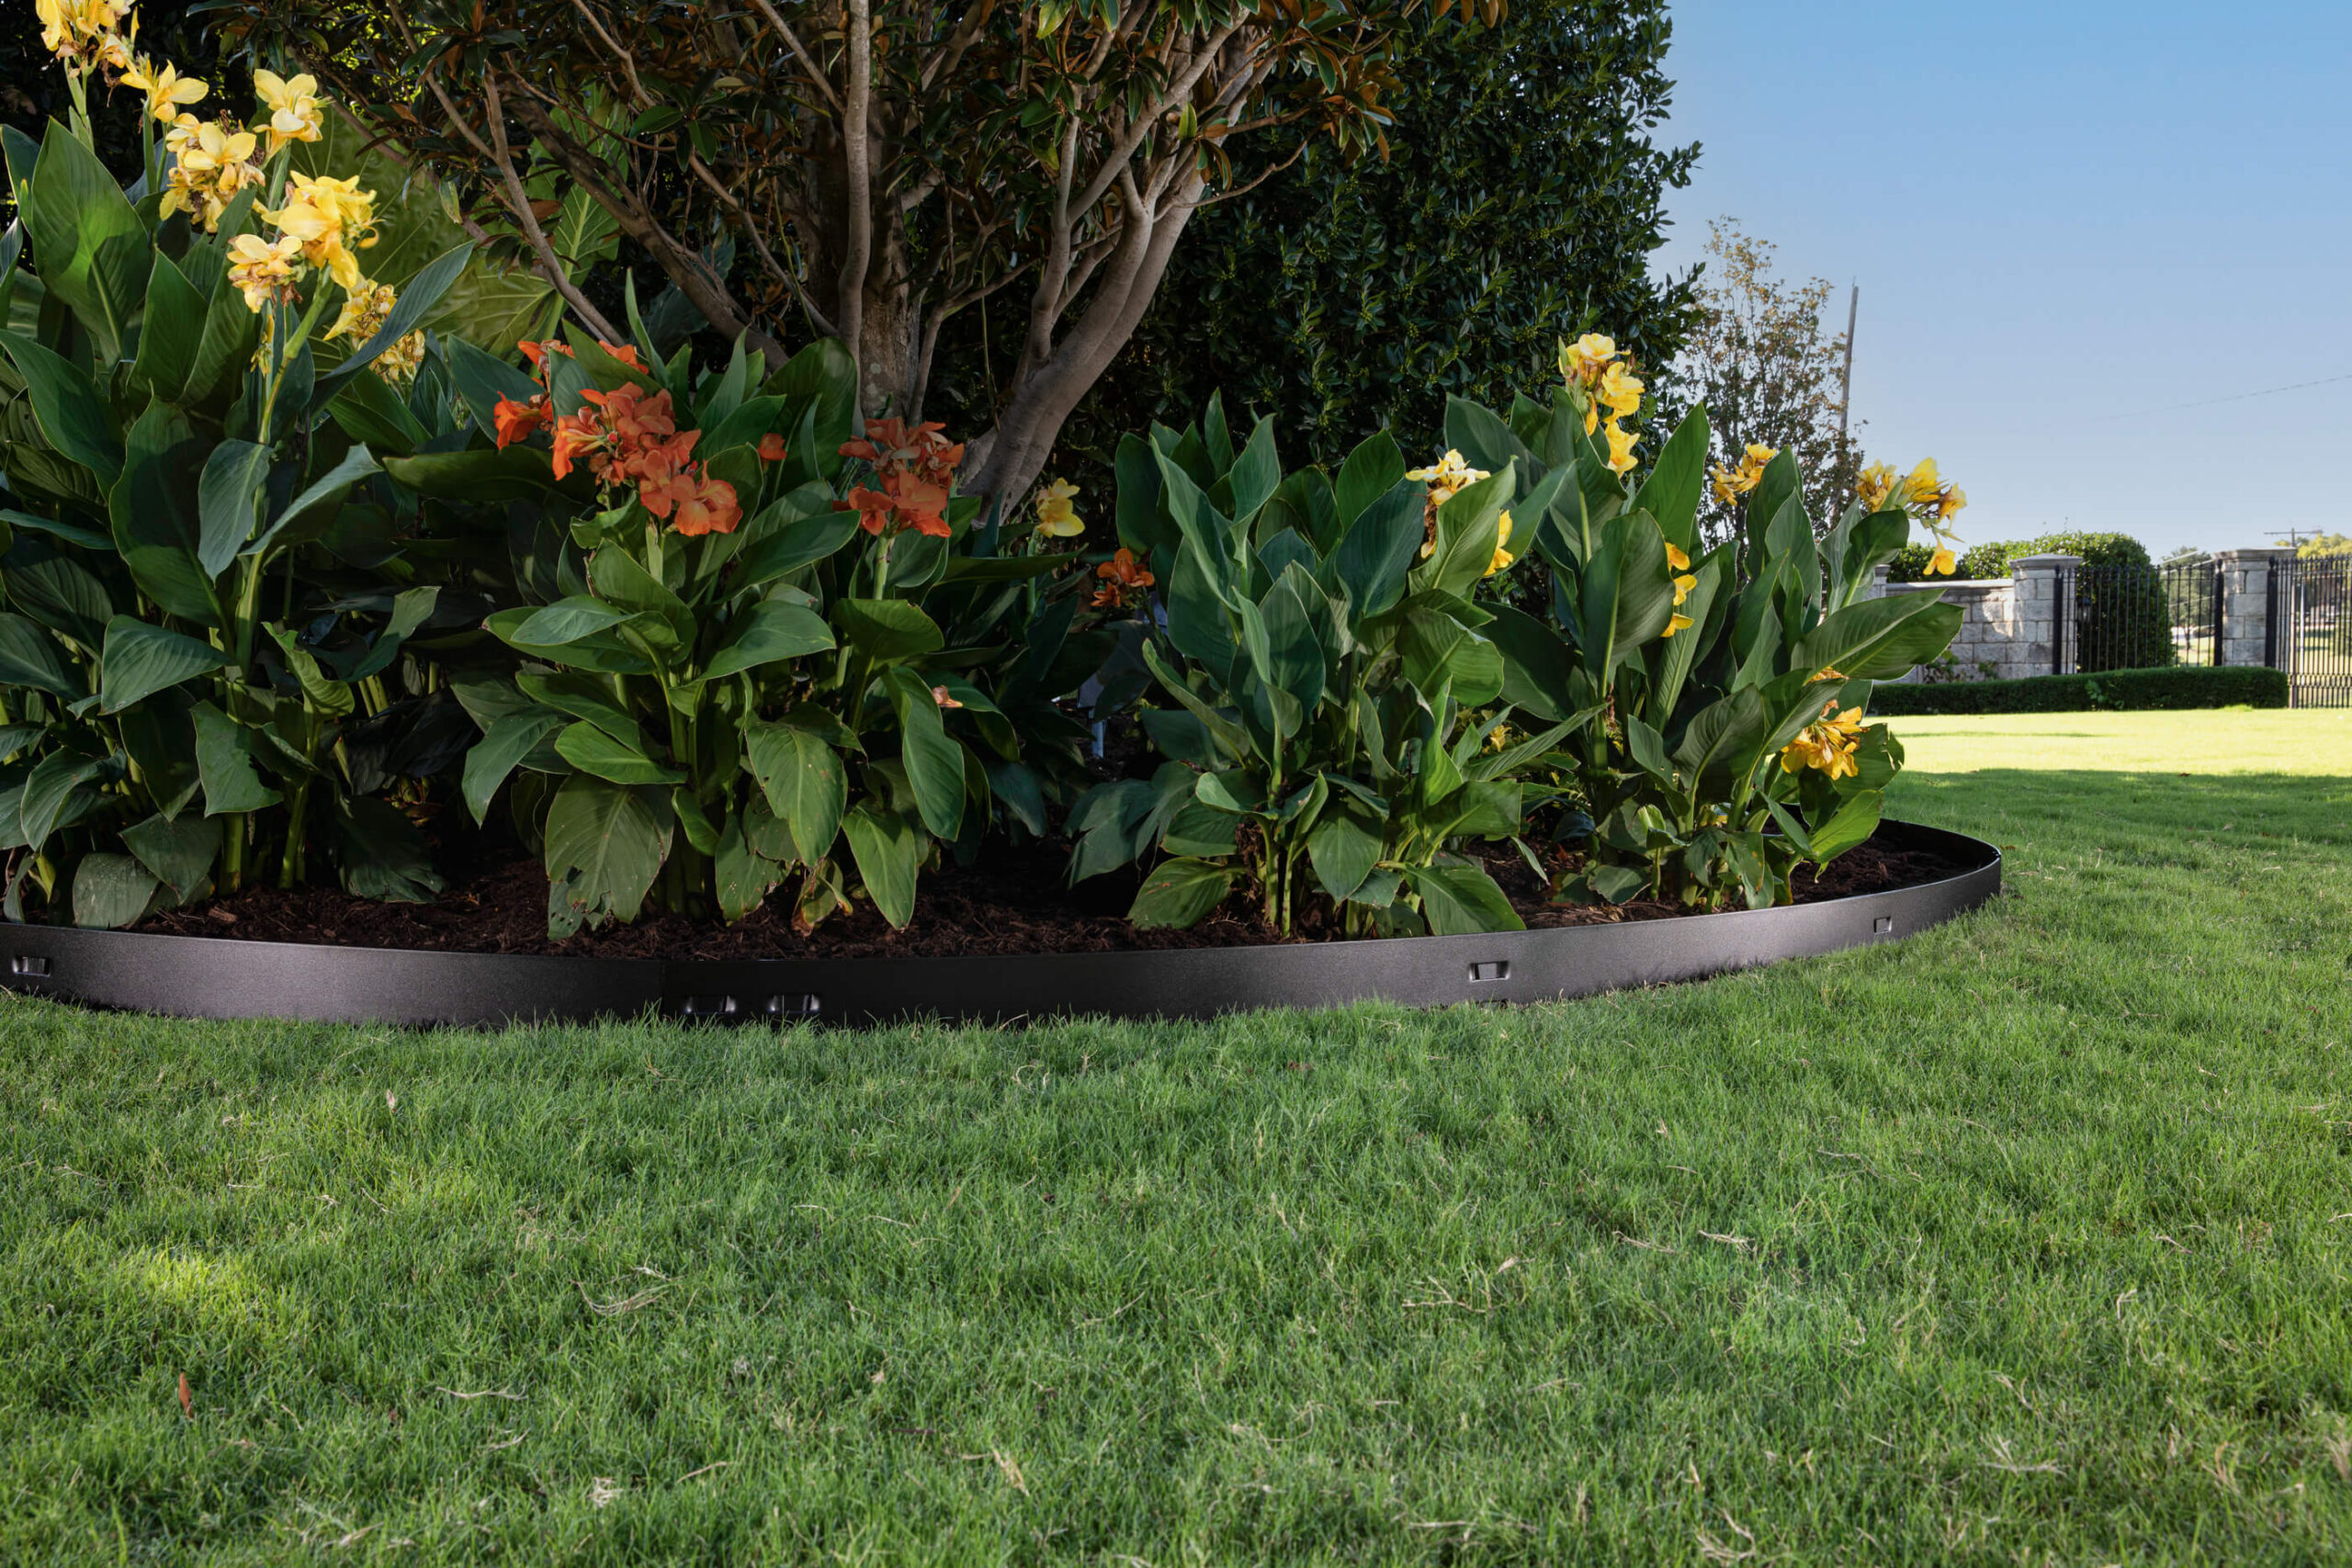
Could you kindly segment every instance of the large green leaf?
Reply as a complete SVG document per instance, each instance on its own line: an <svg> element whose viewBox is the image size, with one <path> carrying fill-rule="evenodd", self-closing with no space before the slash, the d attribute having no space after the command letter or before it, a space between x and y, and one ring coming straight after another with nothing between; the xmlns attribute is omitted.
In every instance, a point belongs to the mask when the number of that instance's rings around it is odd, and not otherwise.
<svg viewBox="0 0 2352 1568"><path fill-rule="evenodd" d="M901 667L887 671L887 684L900 724L903 761L922 821L935 837L953 841L960 833L967 791L964 747L945 733L940 708L931 687L917 674Z"/></svg>
<svg viewBox="0 0 2352 1568"><path fill-rule="evenodd" d="M158 814L122 831L122 840L140 862L183 901L194 897L209 876L225 836L220 821L188 813L174 818Z"/></svg>
<svg viewBox="0 0 2352 1568"><path fill-rule="evenodd" d="M1692 407L1658 454L1629 510L1647 513L1657 521L1666 539L1694 559L1701 553L1696 513L1704 491L1710 436L1704 408Z"/></svg>
<svg viewBox="0 0 2352 1568"><path fill-rule="evenodd" d="M254 534L271 465L270 448L247 441L229 439L216 446L207 458L198 490L199 533L197 561L208 576L217 578L233 561Z"/></svg>
<svg viewBox="0 0 2352 1568"><path fill-rule="evenodd" d="M43 345L14 331L0 331L0 345L24 379L35 418L44 439L58 452L90 471L102 486L111 487L122 474L125 450L107 406L87 375Z"/></svg>
<svg viewBox="0 0 2352 1568"><path fill-rule="evenodd" d="M143 305L154 250L144 221L96 155L57 121L50 121L22 210L46 289L69 307L97 341L107 361L119 359Z"/></svg>
<svg viewBox="0 0 2352 1568"><path fill-rule="evenodd" d="M102 645L106 623L113 614L109 594L102 582L75 559L36 540L23 540L8 551L4 564L8 600L34 619L94 654Z"/></svg>
<svg viewBox="0 0 2352 1568"><path fill-rule="evenodd" d="M261 783L254 765L255 744L251 733L210 703L198 703L192 711L197 740L197 761L205 799L205 817L254 811L281 800L280 794Z"/></svg>
<svg viewBox="0 0 2352 1568"><path fill-rule="evenodd" d="M482 823L500 786L519 763L566 725L566 716L544 707L531 707L493 718L481 739L468 751L462 773L461 790L468 807L478 824Z"/></svg>
<svg viewBox="0 0 2352 1568"><path fill-rule="evenodd" d="M911 918L923 845L922 835L914 826L871 801L862 801L843 817L842 826L862 881L878 910L894 928L904 928Z"/></svg>
<svg viewBox="0 0 2352 1568"><path fill-rule="evenodd" d="M38 761L26 780L19 806L19 828L28 845L37 853L40 852L51 832L81 818L97 799L90 785L114 770L110 759L59 750Z"/></svg>
<svg viewBox="0 0 2352 1568"><path fill-rule="evenodd" d="M1362 804L1349 800L1321 814L1306 838L1310 863L1322 889L1335 900L1345 900L1358 890L1374 871L1384 852L1383 836L1377 816Z"/></svg>
<svg viewBox="0 0 2352 1568"><path fill-rule="evenodd" d="M535 647L560 647L626 624L634 617L631 611L586 595L571 595L537 610L514 628L510 640L515 644Z"/></svg>
<svg viewBox="0 0 2352 1568"><path fill-rule="evenodd" d="M79 680L71 673L53 637L32 622L17 615L0 614L0 685L30 687L72 704L85 694Z"/></svg>
<svg viewBox="0 0 2352 1568"><path fill-rule="evenodd" d="M804 859L814 860L831 852L847 801L847 779L842 759L823 739L797 724L762 724L753 725L747 733L747 752L752 772L774 814L786 824Z"/></svg>
<svg viewBox="0 0 2352 1568"><path fill-rule="evenodd" d="M1744 686L1694 715L1672 757L1700 803L1726 798L1737 779L1750 764L1767 732L1767 716L1761 694L1754 686Z"/></svg>
<svg viewBox="0 0 2352 1568"><path fill-rule="evenodd" d="M1791 660L1791 672L1813 675L1832 668L1849 679L1883 680L1896 677L1941 653L1958 633L1965 613L1932 592L1897 592L1880 599L1860 601L1835 612L1798 642Z"/></svg>
<svg viewBox="0 0 2352 1568"><path fill-rule="evenodd" d="M484 447L455 452L427 452L403 457L386 457L381 467L398 483L431 498L472 502L544 501L560 490L548 450L518 444L501 449Z"/></svg>
<svg viewBox="0 0 2352 1568"><path fill-rule="evenodd" d="M713 886L722 918L732 923L758 907L781 880L786 867L758 852L748 840L741 821L730 815L721 828L713 862Z"/></svg>
<svg viewBox="0 0 2352 1568"><path fill-rule="evenodd" d="M242 386L259 340L261 317L248 308L239 289L224 286L213 290L207 306L197 350L176 401L189 409L211 402L227 402Z"/></svg>
<svg viewBox="0 0 2352 1568"><path fill-rule="evenodd" d="M1582 651L1589 674L1598 682L1606 682L1614 668L1668 628L1673 610L1673 592L1662 533L1646 513L1615 516L1601 526L1599 545L1583 573L1581 613Z"/></svg>
<svg viewBox="0 0 2352 1568"><path fill-rule="evenodd" d="M200 565L198 551L201 527L197 501L209 445L197 434L187 419L159 400L151 403L130 431L121 477L107 495L114 546L141 590L167 614L210 626L219 625L219 607L213 596L211 577Z"/></svg>
<svg viewBox="0 0 2352 1568"><path fill-rule="evenodd" d="M1524 468L1530 467L1534 456L1506 423L1486 408L1450 393L1445 402L1444 427L1447 447L1458 450L1470 467L1498 473L1516 460Z"/></svg>
<svg viewBox="0 0 2352 1568"><path fill-rule="evenodd" d="M1434 934L1450 935L1525 929L1503 891L1482 868L1465 859L1450 857L1437 863L1411 871L1407 881L1420 899L1423 914Z"/></svg>
<svg viewBox="0 0 2352 1568"><path fill-rule="evenodd" d="M876 660L904 660L936 651L944 646L944 637L936 624L918 605L904 600L843 599L832 605L832 618L844 638L854 649Z"/></svg>
<svg viewBox="0 0 2352 1568"><path fill-rule="evenodd" d="M706 678L714 679L836 648L832 629L812 610L783 601L771 600L759 603L731 624L729 637L702 672Z"/></svg>
<svg viewBox="0 0 2352 1568"><path fill-rule="evenodd" d="M114 853L95 853L84 856L75 871L72 897L74 924L85 929L119 929L134 923L146 912L160 886L156 876L131 856Z"/></svg>
<svg viewBox="0 0 2352 1568"><path fill-rule="evenodd" d="M337 795L329 812L329 848L345 891L357 897L393 902L427 903L445 885L432 864L424 835L390 802L368 796L347 801Z"/></svg>
<svg viewBox="0 0 2352 1568"><path fill-rule="evenodd" d="M1334 487L1338 522L1343 530L1352 527L1364 509L1403 482L1408 467L1396 443L1385 428L1357 445L1343 463Z"/></svg>
<svg viewBox="0 0 2352 1568"><path fill-rule="evenodd" d="M366 478L382 470L366 446L353 446L334 468L299 493L242 554L259 555L274 547L310 542L326 532L353 487Z"/></svg>
<svg viewBox="0 0 2352 1568"><path fill-rule="evenodd" d="M674 826L665 791L620 784L582 773L567 779L550 804L545 826L545 859L551 880L562 886L564 895L594 922L607 917L626 922L636 919L667 855Z"/></svg>
<svg viewBox="0 0 2352 1568"><path fill-rule="evenodd" d="M134 372L157 396L172 401L179 400L201 344L208 307L207 299L169 257L157 254L149 281Z"/></svg>
<svg viewBox="0 0 2352 1568"><path fill-rule="evenodd" d="M614 737L594 724L582 720L567 727L556 737L555 749L563 759L582 773L620 784L679 784L687 777L683 772L657 763L634 743Z"/></svg>
<svg viewBox="0 0 2352 1568"><path fill-rule="evenodd" d="M1505 467L1490 473L1488 478L1467 485L1440 506L1436 521L1435 552L1412 577L1417 584L1467 597L1490 572L1499 542L1499 519L1516 496L1519 475L1516 467Z"/></svg>
<svg viewBox="0 0 2352 1568"><path fill-rule="evenodd" d="M1424 533L1425 488L1419 483L1401 479L1362 508L1350 525L1332 558L1332 568L1357 620L1386 612L1402 594Z"/></svg>
<svg viewBox="0 0 2352 1568"><path fill-rule="evenodd" d="M783 397L795 407L806 403L813 416L812 433L819 470L829 479L840 472L843 463L837 448L856 435L856 364L847 349L838 339L822 338L796 354L768 378L763 391Z"/></svg>
<svg viewBox="0 0 2352 1568"><path fill-rule="evenodd" d="M1810 835L1813 859L1824 867L1834 858L1869 840L1875 833L1881 819L1883 797L1880 791L1870 790L1847 797L1826 823L1813 829Z"/></svg>
<svg viewBox="0 0 2352 1568"><path fill-rule="evenodd" d="M106 626L102 664L101 711L110 715L119 713L149 695L233 663L232 657L205 642L126 616L115 616Z"/></svg>
<svg viewBox="0 0 2352 1568"><path fill-rule="evenodd" d="M1139 929L1189 928L1214 911L1230 893L1235 873L1230 865L1179 856L1163 862L1146 876L1127 914L1128 920Z"/></svg>

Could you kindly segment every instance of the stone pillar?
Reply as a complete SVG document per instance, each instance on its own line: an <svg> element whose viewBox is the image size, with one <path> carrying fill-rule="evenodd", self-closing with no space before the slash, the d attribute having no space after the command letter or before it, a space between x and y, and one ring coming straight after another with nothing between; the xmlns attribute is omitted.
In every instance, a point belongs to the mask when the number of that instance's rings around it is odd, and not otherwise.
<svg viewBox="0 0 2352 1568"><path fill-rule="evenodd" d="M2073 570L2082 558L2072 554L2052 553L2018 557L2011 561L2014 630L2001 657L2000 677L2013 679L2073 671L2075 663Z"/></svg>
<svg viewBox="0 0 2352 1568"><path fill-rule="evenodd" d="M1891 564L1882 563L1873 569L1871 584L1862 596L1866 599L1883 599L1887 593Z"/></svg>
<svg viewBox="0 0 2352 1568"><path fill-rule="evenodd" d="M2215 662L2226 665L2262 665L2283 650L2270 649L2267 616L2274 564L2292 559L2296 552L2290 547L2257 547L2220 551L2214 558L2221 576L2222 625Z"/></svg>

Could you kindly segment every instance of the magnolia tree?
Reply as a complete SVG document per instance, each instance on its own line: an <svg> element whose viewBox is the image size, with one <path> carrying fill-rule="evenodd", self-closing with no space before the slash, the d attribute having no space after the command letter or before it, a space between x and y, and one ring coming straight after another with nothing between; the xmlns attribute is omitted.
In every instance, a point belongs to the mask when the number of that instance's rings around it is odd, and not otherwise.
<svg viewBox="0 0 2352 1568"><path fill-rule="evenodd" d="M853 348L864 413L920 420L941 333L956 315L1001 293L1025 315L1022 349L987 430L972 439L966 483L981 493L1020 494L1037 479L1062 423L1134 332L1192 215L1237 189L1226 149L1240 135L1279 137L1295 150L1319 134L1353 152L1385 151L1381 103L1402 25L1422 0L1010 0L940 6L922 0L526 0L492 8L464 0L297 0L291 7L250 3L235 26L260 47L286 50L345 96L378 136L491 198L584 324L613 342L627 335L582 285L557 223L581 216L563 197L574 188L594 205L585 218L634 243L720 333L777 356L786 337L837 336Z"/></svg>

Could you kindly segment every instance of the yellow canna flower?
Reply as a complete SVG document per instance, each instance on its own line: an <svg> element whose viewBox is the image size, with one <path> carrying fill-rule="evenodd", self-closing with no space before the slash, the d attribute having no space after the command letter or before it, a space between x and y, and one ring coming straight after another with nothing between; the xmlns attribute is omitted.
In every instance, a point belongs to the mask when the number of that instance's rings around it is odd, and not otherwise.
<svg viewBox="0 0 2352 1568"><path fill-rule="evenodd" d="M239 235L231 243L229 281L243 293L250 310L258 313L274 299L289 303L294 298L294 281L300 256L300 243L288 236L272 243L251 233Z"/></svg>
<svg viewBox="0 0 2352 1568"><path fill-rule="evenodd" d="M1601 333L1587 333L1573 343L1562 342L1559 350L1559 368L1564 380L1591 388L1600 382L1607 368L1618 356L1619 352L1611 338Z"/></svg>
<svg viewBox="0 0 2352 1568"><path fill-rule="evenodd" d="M1665 547L1668 565L1674 571L1687 571L1690 566L1690 559L1683 550L1670 541L1667 541Z"/></svg>
<svg viewBox="0 0 2352 1568"><path fill-rule="evenodd" d="M1713 491L1719 503L1726 507L1736 504L1738 497L1753 491L1760 483L1769 464L1778 455L1776 449L1757 443L1747 446L1739 463L1735 467L1715 466L1713 471Z"/></svg>
<svg viewBox="0 0 2352 1568"><path fill-rule="evenodd" d="M1598 387L1597 399L1619 417L1629 417L1638 412L1644 391L1644 383L1629 374L1622 364L1610 364Z"/></svg>
<svg viewBox="0 0 2352 1568"><path fill-rule="evenodd" d="M1939 546L1934 553L1928 568L1928 575L1949 575L1956 572L1957 560L1954 551L1949 547Z"/></svg>
<svg viewBox="0 0 2352 1568"><path fill-rule="evenodd" d="M321 138L322 115L314 77L305 73L288 80L267 70L254 71L255 94L270 113L266 127L273 156L291 141L315 142Z"/></svg>
<svg viewBox="0 0 2352 1568"><path fill-rule="evenodd" d="M1929 457L1921 459L1905 481L1904 503L1907 505L1931 501L1938 496L1940 483L1935 459Z"/></svg>
<svg viewBox="0 0 2352 1568"><path fill-rule="evenodd" d="M1437 464L1419 469L1408 470L1406 478L1427 483L1433 500L1442 502L1470 484L1490 477L1488 471L1470 468L1458 450L1448 449Z"/></svg>
<svg viewBox="0 0 2352 1568"><path fill-rule="evenodd" d="M1675 575L1671 580L1674 592L1673 605L1679 608L1686 600L1696 585L1695 574Z"/></svg>
<svg viewBox="0 0 2352 1568"><path fill-rule="evenodd" d="M425 343L422 329L406 334L379 355L369 367L382 380L400 386L413 378L423 363Z"/></svg>
<svg viewBox="0 0 2352 1568"><path fill-rule="evenodd" d="M1080 492L1079 488L1063 479L1057 479L1041 491L1037 503L1037 533L1053 537L1077 537L1084 531L1084 524L1072 508L1071 502Z"/></svg>
<svg viewBox="0 0 2352 1568"><path fill-rule="evenodd" d="M1694 624L1691 616L1674 612L1670 616L1669 625L1661 636L1669 638Z"/></svg>
<svg viewBox="0 0 2352 1568"><path fill-rule="evenodd" d="M131 0L35 0L36 16L42 28L42 45L55 57L84 72L101 62L125 71L132 66L128 40L116 30L132 8ZM135 17L130 30L135 37Z"/></svg>
<svg viewBox="0 0 2352 1568"><path fill-rule="evenodd" d="M1506 510L1498 517L1498 547L1491 563L1484 575L1490 577L1510 566L1515 558L1513 553L1503 547L1510 539L1512 529L1512 520L1510 513Z"/></svg>
<svg viewBox="0 0 2352 1568"><path fill-rule="evenodd" d="M1632 469L1637 463L1633 452L1639 437L1635 433L1623 428L1612 419L1605 432L1609 446L1608 466L1621 476Z"/></svg>
<svg viewBox="0 0 2352 1568"><path fill-rule="evenodd" d="M356 177L310 176L296 172L286 202L278 210L259 214L286 236L297 240L308 263L323 267L348 291L356 292L365 281L353 250L371 247L376 242L373 222L373 193L360 188Z"/></svg>
<svg viewBox="0 0 2352 1568"><path fill-rule="evenodd" d="M1858 706L1838 713L1834 699L1824 705L1821 717L1803 730L1781 752L1782 771L1792 774L1809 767L1824 773L1832 780L1857 775L1860 768L1855 760L1862 732L1861 709Z"/></svg>
<svg viewBox="0 0 2352 1568"><path fill-rule="evenodd" d="M262 180L264 171L251 160L256 138L225 121L198 121L193 115L178 115L164 140L174 159L158 212L164 217L185 209L199 220L208 231L215 231L227 206L240 192Z"/></svg>
<svg viewBox="0 0 2352 1568"><path fill-rule="evenodd" d="M145 93L149 114L159 122L168 125L177 122L181 107L199 102L209 94L209 85L200 79L181 78L169 62L157 65L142 57L121 78L122 85Z"/></svg>
<svg viewBox="0 0 2352 1568"><path fill-rule="evenodd" d="M348 293L334 321L323 335L328 341L349 336L356 345L364 345L382 326L397 302L397 293L390 286L371 283L363 278L359 288Z"/></svg>

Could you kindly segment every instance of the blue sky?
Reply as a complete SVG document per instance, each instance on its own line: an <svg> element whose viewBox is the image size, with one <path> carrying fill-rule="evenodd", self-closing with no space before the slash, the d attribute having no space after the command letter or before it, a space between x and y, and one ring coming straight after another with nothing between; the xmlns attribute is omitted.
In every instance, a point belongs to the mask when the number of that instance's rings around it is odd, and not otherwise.
<svg viewBox="0 0 2352 1568"><path fill-rule="evenodd" d="M2352 372L2352 3L1990 0L1966 5L1910 0L1677 0L1668 71L1678 82L1669 136L1704 143L1694 184L1673 199L1674 236L1659 262L1679 270L1698 258L1709 217L1728 215L1778 247L1782 276L1830 278L1841 322L1849 281L1861 285L1853 401L1868 455L1904 465L1932 454L1972 502L1957 522L1967 540L2020 537L2057 525L2131 532L2156 552L2264 544L2288 526L2352 533L2352 380L2190 409L2176 408Z"/></svg>

